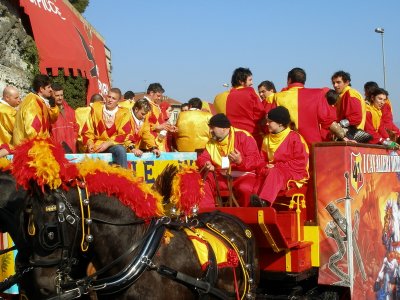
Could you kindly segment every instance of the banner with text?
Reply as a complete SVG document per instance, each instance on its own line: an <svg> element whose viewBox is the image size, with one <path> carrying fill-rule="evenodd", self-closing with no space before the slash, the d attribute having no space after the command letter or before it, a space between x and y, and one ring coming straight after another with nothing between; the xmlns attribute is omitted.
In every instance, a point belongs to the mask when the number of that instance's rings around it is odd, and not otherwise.
<svg viewBox="0 0 400 300"><path fill-rule="evenodd" d="M80 70L82 76L87 78L89 82L87 100L95 93L107 94L110 82L107 69L107 64L104 44L94 32L90 24L87 23L79 13L75 12L62 0L20 0L20 6L24 8L25 13L28 15L39 54L40 60L40 72L47 74L46 69L51 69L53 77L58 75L58 69L63 68L66 75L78 75Z"/></svg>

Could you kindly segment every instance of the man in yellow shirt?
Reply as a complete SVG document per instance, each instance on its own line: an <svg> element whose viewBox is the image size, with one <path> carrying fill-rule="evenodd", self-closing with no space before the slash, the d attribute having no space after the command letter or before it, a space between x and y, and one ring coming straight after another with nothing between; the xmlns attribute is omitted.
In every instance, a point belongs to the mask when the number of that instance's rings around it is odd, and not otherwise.
<svg viewBox="0 0 400 300"><path fill-rule="evenodd" d="M193 98L189 100L189 111L179 113L176 125L178 130L175 136L176 140L176 144L178 151L183 152L199 152L204 149L206 144L210 137L209 129L208 124L212 114L208 112L202 110L202 101L198 98Z"/></svg>
<svg viewBox="0 0 400 300"><path fill-rule="evenodd" d="M24 141L36 137L46 138L50 137L50 124L55 122L58 119L59 109L55 104L50 105L49 99L52 95L52 91L50 79L47 75L40 74L35 76L33 83L33 88L34 92L29 93L22 102L18 111L17 111L15 124L13 132L13 145L15 146L20 144Z"/></svg>
<svg viewBox="0 0 400 300"><path fill-rule="evenodd" d="M75 113L76 121L78 125L79 129L78 130L77 147L77 151L83 153L81 152L86 152L86 150L83 144L83 140L82 133L86 131L88 127L88 122L90 118L91 106L92 104L96 102L100 102L104 104L104 99L102 95L100 94L93 94L91 97L89 106L83 107L79 107L75 109Z"/></svg>
<svg viewBox="0 0 400 300"><path fill-rule="evenodd" d="M11 86L6 86L3 91L3 96L0 100L0 158L11 153L13 147L12 147L11 143L16 114L17 112L16 107L20 104L21 100L19 91L15 87Z"/></svg>

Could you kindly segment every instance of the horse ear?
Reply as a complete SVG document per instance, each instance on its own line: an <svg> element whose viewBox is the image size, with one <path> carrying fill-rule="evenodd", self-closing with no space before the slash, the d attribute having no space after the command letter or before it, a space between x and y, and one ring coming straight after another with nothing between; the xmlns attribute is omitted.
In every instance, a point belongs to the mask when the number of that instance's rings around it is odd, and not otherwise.
<svg viewBox="0 0 400 300"><path fill-rule="evenodd" d="M29 182L29 189L33 197L38 197L44 199L46 199L45 195L47 194L46 191L47 187L44 185L40 186L35 180L31 179Z"/></svg>
<svg viewBox="0 0 400 300"><path fill-rule="evenodd" d="M156 191L163 196L164 203L168 202L169 198L171 197L172 185L172 181L174 177L178 171L178 167L174 165L170 164L168 164L164 169L162 173L158 176L154 184L153 183L152 189Z"/></svg>

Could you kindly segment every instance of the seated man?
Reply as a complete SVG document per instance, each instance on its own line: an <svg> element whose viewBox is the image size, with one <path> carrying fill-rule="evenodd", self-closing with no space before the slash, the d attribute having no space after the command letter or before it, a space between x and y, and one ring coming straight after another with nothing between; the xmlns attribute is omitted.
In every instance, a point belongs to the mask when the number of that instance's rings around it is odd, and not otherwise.
<svg viewBox="0 0 400 300"><path fill-rule="evenodd" d="M260 165L261 159L256 142L249 132L232 127L228 118L223 114L217 114L210 119L209 123L211 138L206 145L204 150L197 160L198 168L208 171L205 183L205 195L204 199L200 204L200 208L209 207L215 207L215 200L217 184L222 189L227 189L227 176L232 176L233 180L233 186L232 187L241 206L248 206L250 197L255 181L255 168ZM211 173L215 172L215 177Z"/></svg>
<svg viewBox="0 0 400 300"><path fill-rule="evenodd" d="M261 153L264 158L264 162L257 171L257 184L254 186L258 196L252 196L251 202L252 206L268 206L272 205L278 195L279 191L284 190L292 183L300 187L308 180L308 165L309 157L307 144L300 134L291 130L288 126L290 123L290 117L289 112L284 106L278 106L269 112L267 118L267 125L270 133L264 138Z"/></svg>
<svg viewBox="0 0 400 300"><path fill-rule="evenodd" d="M151 109L149 101L145 98L140 98L142 99L137 100L131 110L132 114L132 126L133 130L129 140L133 143L128 148L131 153L138 157L142 157L143 151L138 148L141 143L143 138L149 141L154 143L146 146L146 149L151 149L152 153L159 157L160 155L160 150L156 146L150 132L149 127L143 126L145 118Z"/></svg>
<svg viewBox="0 0 400 300"><path fill-rule="evenodd" d="M108 93L105 104L98 102L93 103L91 108L90 121L87 129L83 134L83 141L89 153L100 153L105 152L112 153L113 162L121 166L126 168L127 166L126 148L132 146L132 142L130 140L132 129L131 117L129 109L117 106L120 98L121 98L121 91L117 88L111 88Z"/></svg>
<svg viewBox="0 0 400 300"><path fill-rule="evenodd" d="M101 94L95 94L91 95L89 106L75 108L75 115L76 121L78 125L77 149L78 153L80 153L86 152L85 151L85 147L83 143L83 132L87 131L89 121L90 119L91 107L94 102L100 102L104 104L104 99Z"/></svg>
<svg viewBox="0 0 400 300"><path fill-rule="evenodd" d="M386 118L387 120L391 118L385 115L391 112L384 109L387 99L388 95L387 91L381 88L376 88L371 92L370 99L370 104L367 104L366 109L366 116L365 131L373 137L369 143L374 144L381 144L388 147L393 148L399 148L396 142L390 140L389 134L386 129L385 125L389 124L391 128L398 128L393 124L387 123L385 124L382 120ZM398 137L399 131L398 129L394 132Z"/></svg>
<svg viewBox="0 0 400 300"><path fill-rule="evenodd" d="M202 101L198 98L193 98L189 100L189 111L185 112L181 112L178 116L176 125L178 130L175 135L176 142L177 148L179 152L201 152L204 148L210 137L208 125L209 120L212 116L211 113L206 112L201 110L202 108Z"/></svg>

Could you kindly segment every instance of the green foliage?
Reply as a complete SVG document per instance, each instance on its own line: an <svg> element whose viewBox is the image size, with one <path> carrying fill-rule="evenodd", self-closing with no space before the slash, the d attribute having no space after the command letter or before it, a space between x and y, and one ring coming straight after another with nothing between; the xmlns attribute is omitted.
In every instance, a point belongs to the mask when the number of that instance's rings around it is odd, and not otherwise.
<svg viewBox="0 0 400 300"><path fill-rule="evenodd" d="M36 44L33 39L29 36L25 39L23 46L21 50L22 58L27 64L28 74L29 72L28 77L32 78L36 75L40 73L39 68L39 56Z"/></svg>
<svg viewBox="0 0 400 300"><path fill-rule="evenodd" d="M64 76L64 71L59 69L58 76L54 77L52 81L60 84L64 89L64 97L67 102L72 108L76 109L77 107L81 107L86 106L87 83L86 79L80 76L75 77L71 76Z"/></svg>
<svg viewBox="0 0 400 300"><path fill-rule="evenodd" d="M78 11L78 12L82 14L85 10L89 4L89 0L70 0L70 2Z"/></svg>

